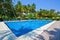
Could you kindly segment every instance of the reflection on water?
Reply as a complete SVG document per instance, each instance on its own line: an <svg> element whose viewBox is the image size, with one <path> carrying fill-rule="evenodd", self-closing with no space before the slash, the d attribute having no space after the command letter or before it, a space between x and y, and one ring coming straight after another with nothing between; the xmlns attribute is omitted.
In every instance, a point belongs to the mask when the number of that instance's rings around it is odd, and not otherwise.
<svg viewBox="0 0 60 40"><path fill-rule="evenodd" d="M33 30L34 29L25 28L21 28L18 30L12 29L13 33L16 33L14 34L18 37L23 35Z"/></svg>

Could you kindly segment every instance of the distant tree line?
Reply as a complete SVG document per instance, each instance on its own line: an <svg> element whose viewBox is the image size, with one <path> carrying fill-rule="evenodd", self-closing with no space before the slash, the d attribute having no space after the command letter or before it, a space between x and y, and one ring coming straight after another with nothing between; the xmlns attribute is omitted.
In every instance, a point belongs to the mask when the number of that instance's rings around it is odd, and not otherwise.
<svg viewBox="0 0 60 40"><path fill-rule="evenodd" d="M48 10L44 9L40 9L39 11L36 11L36 5L33 3L32 5L28 4L26 5L22 5L20 1L19 0L15 6L13 6L12 0L0 0L0 21L1 19L6 20L23 20L36 19L41 20L39 19L44 20L60 20L60 11L57 11L57 12L53 9Z"/></svg>

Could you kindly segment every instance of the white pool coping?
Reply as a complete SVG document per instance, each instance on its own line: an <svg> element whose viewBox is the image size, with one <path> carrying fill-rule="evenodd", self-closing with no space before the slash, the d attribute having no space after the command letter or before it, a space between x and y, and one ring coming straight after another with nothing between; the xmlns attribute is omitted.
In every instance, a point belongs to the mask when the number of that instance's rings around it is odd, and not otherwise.
<svg viewBox="0 0 60 40"><path fill-rule="evenodd" d="M45 30L49 28L52 24L56 22L57 21L52 21L54 22L51 22L39 28L37 28L37 29L30 32L28 33L36 32L34 33L40 34ZM10 30L12 32L7 26L4 22L0 22L0 31L5 30ZM24 39L23 38L24 35L23 35L19 37L18 36L16 40ZM39 30L39 31L38 32L38 30ZM15 35L14 34L14 36L15 36Z"/></svg>
<svg viewBox="0 0 60 40"><path fill-rule="evenodd" d="M9 29L4 22L0 22L0 30L9 30Z"/></svg>
<svg viewBox="0 0 60 40"><path fill-rule="evenodd" d="M16 37L15 35L8 27L4 22L0 22L0 31L10 31L10 33L11 33Z"/></svg>
<svg viewBox="0 0 60 40"><path fill-rule="evenodd" d="M45 30L49 28L52 24L56 22L57 21L53 21L53 22L47 24L41 27L36 29L37 30L32 30L35 32L40 34ZM41 30L40 32L38 31Z"/></svg>

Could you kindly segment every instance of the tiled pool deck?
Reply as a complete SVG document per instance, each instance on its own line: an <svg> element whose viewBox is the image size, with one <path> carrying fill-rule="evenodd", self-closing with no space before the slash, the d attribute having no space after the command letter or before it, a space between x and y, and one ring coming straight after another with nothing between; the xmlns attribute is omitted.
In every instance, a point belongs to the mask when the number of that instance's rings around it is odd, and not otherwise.
<svg viewBox="0 0 60 40"><path fill-rule="evenodd" d="M30 32L22 36L18 37L15 36L10 30L4 23L5 22L0 22L0 40L4 39L5 40L60 40L60 21L54 21L50 23L46 25L45 25L42 27L32 31L33 32Z"/></svg>

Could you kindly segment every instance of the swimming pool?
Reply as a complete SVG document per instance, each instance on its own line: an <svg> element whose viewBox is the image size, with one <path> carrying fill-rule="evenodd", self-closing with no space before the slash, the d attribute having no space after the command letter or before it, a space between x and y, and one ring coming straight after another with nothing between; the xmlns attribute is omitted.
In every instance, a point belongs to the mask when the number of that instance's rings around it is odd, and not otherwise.
<svg viewBox="0 0 60 40"><path fill-rule="evenodd" d="M33 30L34 30L43 26L46 24L50 23L51 22L53 21L51 20L29 20L25 21L15 21L5 22L5 23L12 32L18 37L27 33L32 31Z"/></svg>

